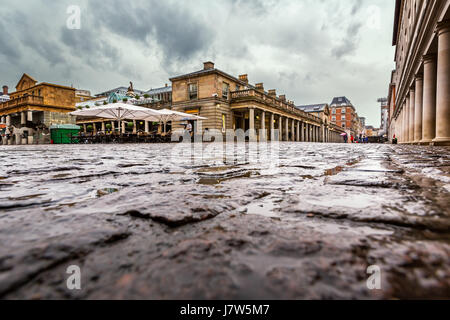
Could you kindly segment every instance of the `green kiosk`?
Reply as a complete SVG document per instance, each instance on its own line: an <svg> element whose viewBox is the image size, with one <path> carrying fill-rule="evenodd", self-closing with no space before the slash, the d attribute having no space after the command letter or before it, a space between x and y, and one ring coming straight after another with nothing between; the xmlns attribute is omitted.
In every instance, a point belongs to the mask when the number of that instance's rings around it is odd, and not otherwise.
<svg viewBox="0 0 450 320"><path fill-rule="evenodd" d="M62 125L53 125L50 127L51 135L51 140L53 144L68 144L75 143L79 142L75 139L72 139L72 136L78 136L81 127L76 125L70 124L66 124Z"/></svg>

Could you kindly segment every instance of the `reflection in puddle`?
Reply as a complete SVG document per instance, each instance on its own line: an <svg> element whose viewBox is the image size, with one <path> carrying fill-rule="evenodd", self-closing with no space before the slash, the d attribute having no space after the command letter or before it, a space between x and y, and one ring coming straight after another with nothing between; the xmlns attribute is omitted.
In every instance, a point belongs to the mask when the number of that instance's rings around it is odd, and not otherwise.
<svg viewBox="0 0 450 320"><path fill-rule="evenodd" d="M342 166L337 166L337 167L330 169L325 170L325 174L326 176L330 176L335 175L343 171L344 169L344 167Z"/></svg>
<svg viewBox="0 0 450 320"><path fill-rule="evenodd" d="M17 201L27 200L37 198L45 195L43 194L33 194L35 195L30 195L18 197L8 197L8 200Z"/></svg>
<svg viewBox="0 0 450 320"><path fill-rule="evenodd" d="M207 175L203 174L203 178L202 176L198 181L198 184L209 185L214 185L222 183L222 182L234 179L245 178L249 178L253 176L253 175L257 175L260 173L244 170L241 170L237 171L233 171L224 173L220 175Z"/></svg>
<svg viewBox="0 0 450 320"><path fill-rule="evenodd" d="M315 205L321 207L328 207L331 205L334 207L346 207L354 209L362 209L367 208L374 204L382 202L380 198L379 200L375 195L359 194L349 194L347 198L347 196L337 198L332 195L327 196L327 202L322 199L315 198L307 199L302 199L310 204Z"/></svg>
<svg viewBox="0 0 450 320"><path fill-rule="evenodd" d="M119 191L118 189L114 188L105 188L103 189L97 190L97 197L102 197Z"/></svg>
<svg viewBox="0 0 450 320"><path fill-rule="evenodd" d="M246 213L250 215L258 215L267 217L272 218L279 218L281 217L279 213L274 212L274 210L277 207L274 202L270 199L267 199L263 202L252 203L246 206L247 211Z"/></svg>

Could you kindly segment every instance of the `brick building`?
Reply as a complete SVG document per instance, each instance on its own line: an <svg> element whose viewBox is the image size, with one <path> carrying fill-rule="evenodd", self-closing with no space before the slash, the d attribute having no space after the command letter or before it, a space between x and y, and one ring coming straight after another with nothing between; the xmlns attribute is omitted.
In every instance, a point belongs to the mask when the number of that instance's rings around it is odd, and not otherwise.
<svg viewBox="0 0 450 320"><path fill-rule="evenodd" d="M352 135L356 136L361 134L361 128L360 121L355 108L349 99L344 96L342 97L335 97L332 101L330 105L331 115L331 122L339 127L343 128L345 130L349 130Z"/></svg>

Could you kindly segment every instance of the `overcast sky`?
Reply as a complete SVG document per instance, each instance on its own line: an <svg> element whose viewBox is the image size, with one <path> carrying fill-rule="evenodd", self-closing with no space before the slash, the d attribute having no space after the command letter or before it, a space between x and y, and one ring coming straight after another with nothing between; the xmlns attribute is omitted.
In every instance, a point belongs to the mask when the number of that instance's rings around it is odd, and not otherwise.
<svg viewBox="0 0 450 320"><path fill-rule="evenodd" d="M377 98L386 97L393 63L392 30L395 0L185 0L181 1L161 0L62 0L54 1L32 0L0 0L0 84L9 86L12 92L23 72L28 73L40 82L51 82L90 90L93 94L133 82L136 89L147 90L169 83L169 77L199 70L204 61L214 61L217 68L236 76L247 72L251 83L263 82L266 89L277 89L277 94L284 94L297 105L330 102L334 96L347 96L355 106L360 116L368 117L367 123L378 127L380 123L380 110ZM67 10L70 5L78 5L81 11L80 29L68 29L67 20L74 22Z"/></svg>

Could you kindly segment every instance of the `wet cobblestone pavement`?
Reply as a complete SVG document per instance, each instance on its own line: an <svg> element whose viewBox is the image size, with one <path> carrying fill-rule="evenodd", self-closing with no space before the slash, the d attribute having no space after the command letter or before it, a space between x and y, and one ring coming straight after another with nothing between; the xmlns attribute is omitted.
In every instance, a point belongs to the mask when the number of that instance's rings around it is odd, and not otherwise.
<svg viewBox="0 0 450 320"><path fill-rule="evenodd" d="M227 165L218 161L174 164L170 160L170 145L20 146L0 147L1 166L0 179L0 297L10 299L26 298L35 299L229 299L450 298L450 149L410 146L280 143L280 168L276 170L240 161ZM68 265L80 265L82 276L82 291L69 291L66 287ZM379 265L382 273L382 290L368 290L366 269L369 265Z"/></svg>

